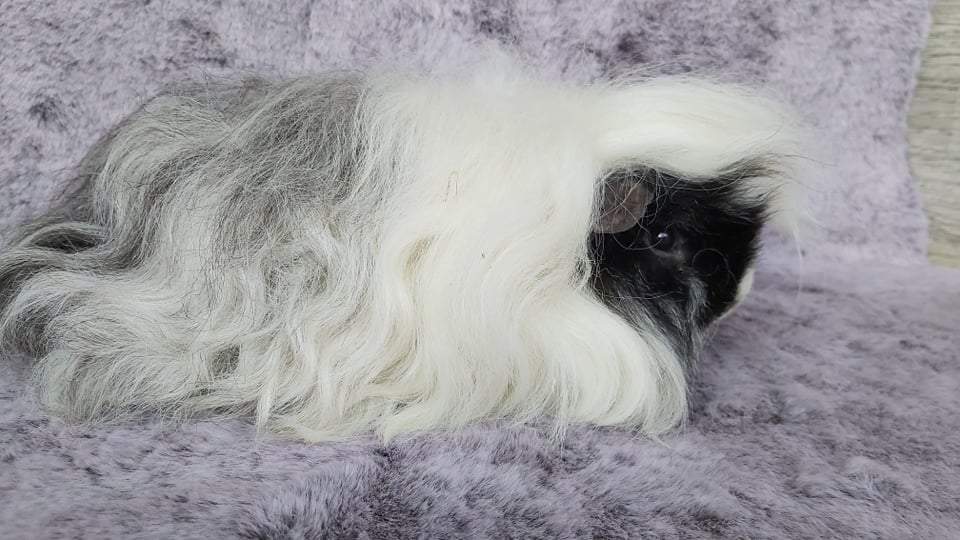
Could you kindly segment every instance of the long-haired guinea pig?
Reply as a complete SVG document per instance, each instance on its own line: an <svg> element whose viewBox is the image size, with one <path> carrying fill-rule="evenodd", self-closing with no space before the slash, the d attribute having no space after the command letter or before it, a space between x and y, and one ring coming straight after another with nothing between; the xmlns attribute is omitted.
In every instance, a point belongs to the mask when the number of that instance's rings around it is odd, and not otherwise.
<svg viewBox="0 0 960 540"><path fill-rule="evenodd" d="M775 102L742 88L683 78L652 78L576 85L545 81L510 63L494 62L451 73L420 75L389 71L184 86L150 100L97 143L79 167L76 183L60 205L24 228L0 256L0 296L4 344L36 356L36 380L43 402L53 413L77 420L104 420L147 411L182 417L209 414L252 415L262 427L315 441L373 431L384 437L419 430L457 427L482 419L551 417L559 433L571 422L626 426L654 435L680 423L686 411L686 373L709 326L733 307L748 288L760 230L768 219L784 220L800 145L796 123Z"/></svg>

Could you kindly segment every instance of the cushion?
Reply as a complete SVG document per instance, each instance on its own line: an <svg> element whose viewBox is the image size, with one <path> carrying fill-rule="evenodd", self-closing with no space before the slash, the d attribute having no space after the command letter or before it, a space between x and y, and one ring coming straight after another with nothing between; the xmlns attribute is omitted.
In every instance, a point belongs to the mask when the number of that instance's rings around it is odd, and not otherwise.
<svg viewBox="0 0 960 540"><path fill-rule="evenodd" d="M484 424L456 433L423 434L383 444L370 438L327 444L307 444L258 435L245 420L201 420L178 426L155 420L109 426L70 426L39 409L29 380L30 358L0 357L0 537L104 536L297 538L516 537L950 537L960 526L960 419L956 414L960 383L960 273L925 265L926 222L906 163L905 117L929 20L930 0L875 0L868 2L729 0L642 0L598 3L577 0L411 2L194 2L8 0L0 15L0 237L17 221L40 212L96 137L165 84L188 77L249 72L283 75L398 60L426 66L471 55L478 38L508 42L531 61L567 79L588 80L650 63L654 72L699 73L762 85L795 105L816 131L822 175L810 180L812 228L800 238L800 253L772 244L747 303L721 324L693 378L689 424L658 441L623 430L577 426L558 444L545 426Z"/></svg>

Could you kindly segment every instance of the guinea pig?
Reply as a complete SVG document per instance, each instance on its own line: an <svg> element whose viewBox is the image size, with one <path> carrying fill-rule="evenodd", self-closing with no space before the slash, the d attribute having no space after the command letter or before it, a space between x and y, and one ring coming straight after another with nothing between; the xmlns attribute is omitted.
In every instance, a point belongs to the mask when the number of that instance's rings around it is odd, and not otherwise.
<svg viewBox="0 0 960 540"><path fill-rule="evenodd" d="M659 434L681 423L686 411L686 372L695 361L707 330L742 298L748 288L761 229L767 221L789 223L790 193L802 148L799 125L779 103L744 88L688 78L638 78L577 85L541 78L522 66L498 61L449 72L417 73L383 70L362 74L337 73L277 81L204 82L171 89L144 104L93 146L60 204L22 229L0 256L3 344L36 356L36 384L43 402L55 414L80 421L102 421L147 412L182 418L203 415L251 415L262 428L314 441L373 431L384 438L415 431L456 428L478 420L551 418L558 434L573 421L624 427Z"/></svg>

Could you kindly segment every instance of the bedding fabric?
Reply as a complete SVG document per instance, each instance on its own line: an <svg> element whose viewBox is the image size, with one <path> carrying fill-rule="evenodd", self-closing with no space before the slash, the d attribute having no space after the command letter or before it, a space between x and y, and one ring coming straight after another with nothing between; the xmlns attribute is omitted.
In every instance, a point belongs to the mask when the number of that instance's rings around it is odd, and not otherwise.
<svg viewBox="0 0 960 540"><path fill-rule="evenodd" d="M238 2L6 0L0 7L0 231L41 210L95 137L165 84L203 73L265 72L280 75L365 65L377 58L430 62L468 53L477 36L510 42L538 63L575 80L601 77L642 62L669 72L699 71L763 84L793 102L815 127L826 150L824 179L812 191L815 229L802 239L803 264L785 248L774 245L746 304L720 326L694 379L689 425L657 442L620 430L577 427L558 446L541 426L480 425L457 434L426 434L383 445L371 439L311 445L259 436L241 421L202 421L179 427L153 421L117 426L69 426L44 414L34 401L27 358L0 357L0 538L114 537L385 538L428 537L690 537L809 538L817 537L952 538L960 527L960 275L924 263L926 225L906 159L905 117L929 20L930 1L647 0L601 3L583 1L478 2Z"/></svg>

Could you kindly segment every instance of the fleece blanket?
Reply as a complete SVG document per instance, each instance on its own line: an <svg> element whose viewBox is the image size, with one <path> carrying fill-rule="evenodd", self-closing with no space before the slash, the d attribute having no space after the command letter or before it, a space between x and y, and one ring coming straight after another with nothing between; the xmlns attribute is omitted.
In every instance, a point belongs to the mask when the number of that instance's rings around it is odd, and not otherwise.
<svg viewBox="0 0 960 540"><path fill-rule="evenodd" d="M646 0L607 2L536 0L521 3L459 0L441 3L283 0L278 2L122 0L7 0L0 7L0 233L42 209L96 136L165 84L208 73L293 74L390 60L426 64L468 53L478 37L509 42L533 61L574 80L597 78L643 63L667 72L697 71L763 85L794 103L816 129L823 148L824 179L811 189L813 229L800 240L802 255L774 246L747 304L722 323L694 377L688 425L658 441L622 430L576 427L558 444L543 425L479 425L458 433L424 434L383 445L369 438L330 444L306 444L260 436L244 421L198 421L181 427L154 420L116 426L70 426L39 409L29 382L30 358L0 357L0 537L7 538L297 538L520 537L543 538L822 538L826 537L953 538L960 526L960 273L925 265L925 218L907 166L905 117L929 20L930 1Z"/></svg>

